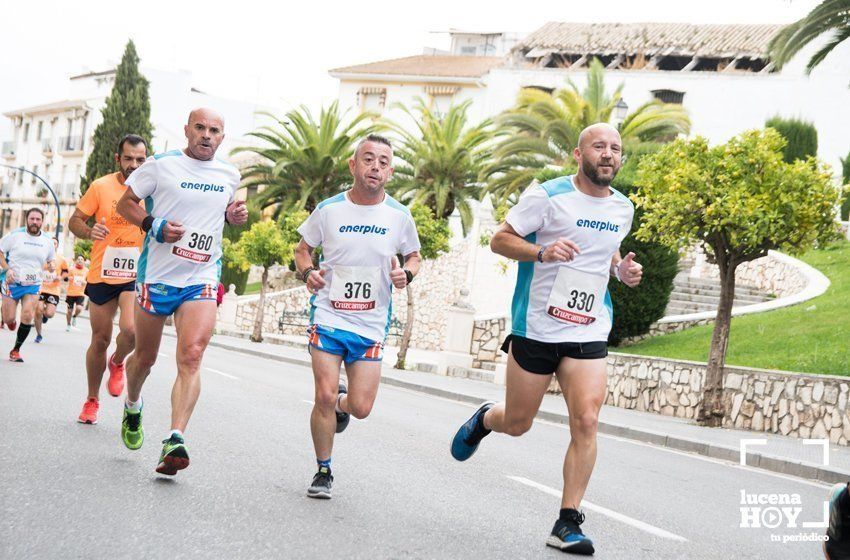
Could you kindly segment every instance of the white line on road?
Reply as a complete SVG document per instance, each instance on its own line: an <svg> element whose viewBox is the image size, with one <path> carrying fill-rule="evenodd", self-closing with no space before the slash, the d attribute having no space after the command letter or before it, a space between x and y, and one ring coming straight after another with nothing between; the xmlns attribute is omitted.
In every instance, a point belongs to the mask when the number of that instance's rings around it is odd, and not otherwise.
<svg viewBox="0 0 850 560"><path fill-rule="evenodd" d="M659 528L649 524L608 509L583 500L580 505L587 509L634 527L641 530L660 537L680 542L689 542L686 538ZM562 492L553 488L543 485L523 477L505 475L510 479L526 485L558 498L562 498Z"/></svg>
<svg viewBox="0 0 850 560"><path fill-rule="evenodd" d="M312 405L316 404L313 402L315 401L308 400L302 400L302 402Z"/></svg>
<svg viewBox="0 0 850 560"><path fill-rule="evenodd" d="M167 357L165 358L170 357L166 354L161 352L158 352L158 355L162 357Z"/></svg>
<svg viewBox="0 0 850 560"><path fill-rule="evenodd" d="M231 379L239 379L238 377L221 371L213 368L207 367L205 368L210 371Z"/></svg>

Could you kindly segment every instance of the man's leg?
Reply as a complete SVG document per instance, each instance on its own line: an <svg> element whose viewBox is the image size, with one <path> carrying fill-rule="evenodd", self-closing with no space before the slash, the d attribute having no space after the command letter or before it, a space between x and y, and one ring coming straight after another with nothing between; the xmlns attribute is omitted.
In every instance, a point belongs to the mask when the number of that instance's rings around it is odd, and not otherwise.
<svg viewBox="0 0 850 560"><path fill-rule="evenodd" d="M67 327L70 328L72 320L74 306L71 302L66 299L66 308L67 306L66 317Z"/></svg>
<svg viewBox="0 0 850 560"><path fill-rule="evenodd" d="M504 403L497 404L487 411L483 420L484 427L489 430L514 436L521 436L530 429L543 398L551 382L551 375L536 374L525 370L516 362L511 351L508 356L508 361L506 371L506 399Z"/></svg>
<svg viewBox="0 0 850 560"><path fill-rule="evenodd" d="M0 312L2 315L2 321L4 322L11 331L16 321L17 306L18 302L9 295L4 295L2 299L2 305L0 308Z"/></svg>
<svg viewBox="0 0 850 560"><path fill-rule="evenodd" d="M47 303L39 301L36 307L36 310L34 324L37 335L37 339L36 342L39 342L42 337L43 316L45 316L44 309Z"/></svg>
<svg viewBox="0 0 850 560"><path fill-rule="evenodd" d="M310 351L315 384L315 392L314 403L310 423L315 452L318 461L329 461L332 453L333 441L336 428L336 418L335 409L338 392L340 366L342 362L342 356L334 355L311 346Z"/></svg>
<svg viewBox="0 0 850 560"><path fill-rule="evenodd" d="M568 409L571 440L565 458L563 471L564 477L564 487L562 501L562 508L578 509L587 487L597 457L597 433L599 412L604 401L607 388L607 359L584 360L565 358L560 363L557 375Z"/></svg>
<svg viewBox="0 0 850 560"><path fill-rule="evenodd" d="M88 398L98 398L104 372L106 368L107 351L111 341L114 317L118 307L118 299L113 299L101 305L92 304L90 311L90 323L92 332L90 345L86 354L86 365L88 385Z"/></svg>
<svg viewBox="0 0 850 560"><path fill-rule="evenodd" d="M82 312L84 309L84 305L82 303L75 305L75 311L73 317L75 318L79 316Z"/></svg>
<svg viewBox="0 0 850 560"><path fill-rule="evenodd" d="M342 412L349 413L358 419L366 418L371 412L380 385L381 361L359 360L345 365L348 382L347 393L340 398L337 405Z"/></svg>
<svg viewBox="0 0 850 560"><path fill-rule="evenodd" d="M55 316L56 309L56 305L52 303L44 302L42 306L43 308L43 317L50 319Z"/></svg>
<svg viewBox="0 0 850 560"><path fill-rule="evenodd" d="M165 322L165 316L155 315L138 308L134 312L135 333L137 350L131 354L127 361L126 367L127 375L127 400L131 403L139 403L141 396L142 387L156 360L161 341L163 327Z"/></svg>
<svg viewBox="0 0 850 560"><path fill-rule="evenodd" d="M184 301L175 312L175 321L177 333L177 348L176 352L178 372L172 393L172 430L184 432L199 396L201 387L200 370L202 359L214 329L216 318L216 309L215 300Z"/></svg>
<svg viewBox="0 0 850 560"><path fill-rule="evenodd" d="M18 327L15 346L12 352L17 354L30 332L32 328L35 319L36 309L39 302L37 294L26 294L21 299L21 321ZM16 361L20 361L19 356Z"/></svg>

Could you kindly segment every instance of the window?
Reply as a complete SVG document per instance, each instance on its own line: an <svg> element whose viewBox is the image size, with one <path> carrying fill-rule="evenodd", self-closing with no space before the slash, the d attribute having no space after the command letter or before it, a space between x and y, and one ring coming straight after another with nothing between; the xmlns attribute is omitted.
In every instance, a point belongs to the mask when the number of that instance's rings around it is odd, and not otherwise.
<svg viewBox="0 0 850 560"><path fill-rule="evenodd" d="M459 87L451 86L425 86L425 92L429 97L431 102L430 105L432 112L439 116L445 115L451 107L455 95L460 89Z"/></svg>
<svg viewBox="0 0 850 560"><path fill-rule="evenodd" d="M29 135L30 123L26 123L24 126L23 139L24 142L27 142L29 139Z"/></svg>
<svg viewBox="0 0 850 560"><path fill-rule="evenodd" d="M477 47L473 46L464 46L460 48L460 54L463 55L476 55L477 51Z"/></svg>
<svg viewBox="0 0 850 560"><path fill-rule="evenodd" d="M43 136L43 127L44 121L39 121L37 127L37 135L36 139L37 141L41 141Z"/></svg>
<svg viewBox="0 0 850 560"><path fill-rule="evenodd" d="M673 90L665 89L661 89L659 90L653 90L652 94L654 98L664 103L682 104L685 93Z"/></svg>
<svg viewBox="0 0 850 560"><path fill-rule="evenodd" d="M361 112L372 112L381 114L386 104L386 88L376 87L363 87L358 90L358 102Z"/></svg>
<svg viewBox="0 0 850 560"><path fill-rule="evenodd" d="M0 236L6 235L7 231L11 229L12 211L11 209L3 209L0 215Z"/></svg>

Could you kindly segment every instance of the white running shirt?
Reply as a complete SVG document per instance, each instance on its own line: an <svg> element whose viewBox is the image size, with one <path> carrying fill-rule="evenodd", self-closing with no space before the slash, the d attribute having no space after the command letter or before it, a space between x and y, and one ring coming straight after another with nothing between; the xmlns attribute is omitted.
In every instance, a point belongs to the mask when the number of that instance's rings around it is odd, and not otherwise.
<svg viewBox="0 0 850 560"><path fill-rule="evenodd" d="M565 176L540 184L532 184L521 196L519 202L507 213L506 222L521 236L533 243L547 247L561 237L577 243L581 252L569 263L520 262L512 306L512 334L536 341L552 343L606 341L613 322L613 309L607 288L612 257L631 228L634 208L630 200L613 188L609 197L599 198L584 194L573 185L573 176Z"/></svg>
<svg viewBox="0 0 850 560"><path fill-rule="evenodd" d="M192 285L219 282L221 266L221 243L225 211L240 183L240 174L234 166L216 159L205 161L189 157L180 149L150 157L142 166L131 174L126 183L139 198L144 199L146 210L151 216L182 224L187 231L177 243L158 243L149 231L145 237L138 262L137 283L160 283L180 288Z"/></svg>
<svg viewBox="0 0 850 560"><path fill-rule="evenodd" d="M53 239L43 231L36 236L30 235L24 226L9 233L0 240L0 250L4 255L14 275L14 283L22 285L38 285L42 284L44 266L47 262L55 260L55 251Z"/></svg>
<svg viewBox="0 0 850 560"><path fill-rule="evenodd" d="M374 341L382 341L386 338L391 314L391 298L392 284L389 276L392 266L392 259L396 254L407 255L421 248L414 222L408 209L387 194L382 203L375 205L357 205L351 202L346 193L341 193L320 203L309 217L297 230L310 247L322 247L321 269L328 270L323 277L327 285L311 298L311 323L349 331Z"/></svg>

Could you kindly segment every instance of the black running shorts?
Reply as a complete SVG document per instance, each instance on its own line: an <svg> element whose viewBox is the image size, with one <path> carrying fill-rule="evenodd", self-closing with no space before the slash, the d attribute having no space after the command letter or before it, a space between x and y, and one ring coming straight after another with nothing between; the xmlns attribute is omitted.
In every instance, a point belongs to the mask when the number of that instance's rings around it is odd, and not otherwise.
<svg viewBox="0 0 850 560"><path fill-rule="evenodd" d="M59 296L52 294L47 294L43 293L39 295L39 300L48 304L54 305L58 305L60 298Z"/></svg>
<svg viewBox="0 0 850 560"><path fill-rule="evenodd" d="M131 292L135 293L135 281L132 281L120 284L94 283L88 283L85 288L85 294L90 298L91 302L97 305L103 305L110 301L119 297L122 292Z"/></svg>
<svg viewBox="0 0 850 560"><path fill-rule="evenodd" d="M76 305L82 306L85 300L85 296L66 296L66 303L69 307Z"/></svg>
<svg viewBox="0 0 850 560"><path fill-rule="evenodd" d="M514 359L522 369L536 374L549 375L556 371L562 358L584 359L588 360L605 358L608 354L607 347L607 341L599 341L576 343L569 342L555 343L541 342L511 334L504 341L501 350L506 353L510 351Z"/></svg>

